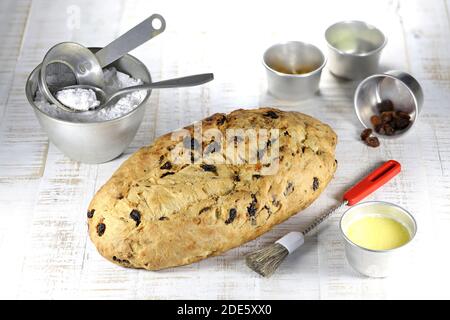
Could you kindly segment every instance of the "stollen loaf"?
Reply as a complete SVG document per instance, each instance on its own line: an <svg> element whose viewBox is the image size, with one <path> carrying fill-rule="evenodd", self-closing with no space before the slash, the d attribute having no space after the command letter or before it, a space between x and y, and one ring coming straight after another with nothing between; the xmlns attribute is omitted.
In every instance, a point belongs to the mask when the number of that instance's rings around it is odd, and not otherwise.
<svg viewBox="0 0 450 320"><path fill-rule="evenodd" d="M102 256L115 263L127 267L155 270L189 264L211 256L217 255L254 239L308 206L320 195L332 178L337 167L335 156L337 136L329 126L307 115L297 112L282 111L274 108L260 108L249 110L238 109L228 114L215 114L195 124L157 138L151 145L140 149L125 161L93 198L87 211L89 236Z"/></svg>

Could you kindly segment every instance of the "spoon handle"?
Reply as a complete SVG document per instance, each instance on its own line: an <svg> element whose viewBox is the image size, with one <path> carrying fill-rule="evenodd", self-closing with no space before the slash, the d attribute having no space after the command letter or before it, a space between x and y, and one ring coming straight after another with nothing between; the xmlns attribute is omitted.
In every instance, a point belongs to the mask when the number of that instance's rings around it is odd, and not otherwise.
<svg viewBox="0 0 450 320"><path fill-rule="evenodd" d="M118 97L135 91L144 90L156 89L169 88L188 87L200 85L208 82L214 79L214 75L211 73L204 73L206 74L201 74L172 79L168 80L135 86L124 88L116 92L110 96L108 100L110 101Z"/></svg>
<svg viewBox="0 0 450 320"><path fill-rule="evenodd" d="M129 52L147 41L163 32L165 30L166 24L164 18L158 14L154 14L149 17L113 41L95 54L102 68L117 60ZM156 29L153 24L155 20L160 22L160 27Z"/></svg>

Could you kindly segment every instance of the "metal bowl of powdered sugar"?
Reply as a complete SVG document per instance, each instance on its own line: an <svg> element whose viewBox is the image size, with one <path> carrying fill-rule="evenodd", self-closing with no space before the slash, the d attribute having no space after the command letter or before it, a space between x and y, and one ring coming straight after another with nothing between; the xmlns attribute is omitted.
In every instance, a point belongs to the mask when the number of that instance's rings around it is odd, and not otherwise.
<svg viewBox="0 0 450 320"><path fill-rule="evenodd" d="M42 127L46 132L50 140L54 144L65 154L72 159L85 163L102 163L113 159L123 153L135 136L144 116L145 104L151 93L151 90L134 92L123 97L115 104L98 111L88 111L80 113L68 112L48 103L38 90L40 64L29 75L26 85L26 95ZM127 54L104 69L105 83L105 91L109 93L125 87L152 82L150 73L144 64L133 56ZM77 103L84 104L89 97L82 93L78 95L73 95L72 99L77 99ZM95 53L100 48L90 48Z"/></svg>

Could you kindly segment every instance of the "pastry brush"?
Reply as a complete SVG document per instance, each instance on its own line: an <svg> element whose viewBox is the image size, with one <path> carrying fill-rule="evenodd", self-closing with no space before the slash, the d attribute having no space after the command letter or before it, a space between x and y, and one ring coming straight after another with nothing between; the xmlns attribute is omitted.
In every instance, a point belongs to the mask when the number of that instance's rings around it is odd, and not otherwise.
<svg viewBox="0 0 450 320"><path fill-rule="evenodd" d="M283 237L272 244L247 255L246 260L247 266L264 277L270 277L276 270L286 257L300 247L304 242L304 237L319 226L324 221L333 214L341 209L342 207L354 205L372 193L390 180L401 171L401 165L397 161L389 160L373 171L367 176L347 191L346 191L340 204L329 211L319 216L309 225L303 230L299 232L290 232Z"/></svg>

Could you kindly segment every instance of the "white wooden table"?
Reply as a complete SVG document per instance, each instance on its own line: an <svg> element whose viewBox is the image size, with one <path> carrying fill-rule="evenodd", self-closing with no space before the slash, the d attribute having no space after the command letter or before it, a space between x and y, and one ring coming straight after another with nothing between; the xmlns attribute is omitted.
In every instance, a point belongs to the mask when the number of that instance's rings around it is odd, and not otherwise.
<svg viewBox="0 0 450 320"><path fill-rule="evenodd" d="M404 1L242 1L55 1L1 0L0 8L0 298L120 298L167 299L178 298L273 299L312 298L450 298L450 44L450 0ZM238 107L248 108L269 104L308 113L331 125L340 136L337 151L339 168L330 186L312 206L260 238L225 254L188 266L157 272L121 268L105 260L99 255L87 236L86 208L94 193L129 155L158 136L216 112L227 112ZM166 33L132 52L148 66L155 80L209 71L216 73L214 82L198 88L154 91L148 105L144 121L136 137L124 155L114 161L100 165L87 165L71 161L52 145L38 123L24 95L24 86L27 75L41 60L46 51L57 42L71 40L90 46L101 46L156 11L167 19ZM302 40L312 42L325 49L323 32L330 23L346 19L365 20L381 28L390 39L383 53L380 70L399 69L411 72L422 84L425 94L425 104L418 124L410 135L398 140L383 141L380 148L370 149L358 140L362 128L353 112L352 95L357 83L338 81L324 70L319 97L298 104L284 105L266 95L265 75L261 62L262 51L271 44L284 40ZM344 190L380 162L389 159L398 159L404 167L403 173L371 198L396 202L409 209L418 221L419 229L409 265L401 275L384 279L369 279L357 275L346 263L337 224L339 217L335 216L324 229L284 263L277 274L269 279L263 279L248 270L243 261L244 254L310 222L316 215L337 203Z"/></svg>

